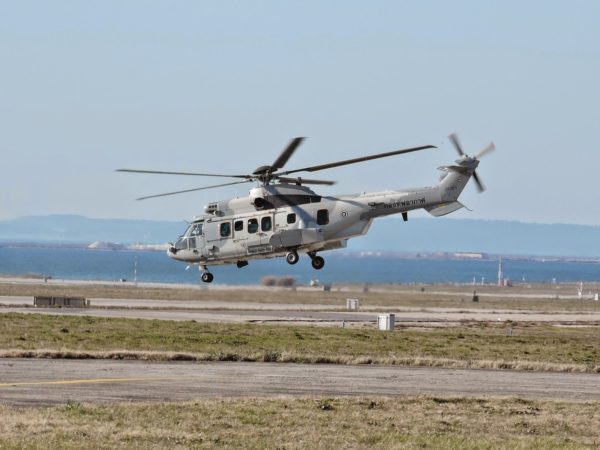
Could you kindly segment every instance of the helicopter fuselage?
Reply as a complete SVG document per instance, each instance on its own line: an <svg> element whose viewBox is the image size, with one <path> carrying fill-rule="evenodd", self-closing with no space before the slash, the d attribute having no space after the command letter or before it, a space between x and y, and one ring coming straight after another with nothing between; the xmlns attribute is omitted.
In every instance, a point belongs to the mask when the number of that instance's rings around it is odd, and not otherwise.
<svg viewBox="0 0 600 450"><path fill-rule="evenodd" d="M401 213L406 221L408 212L423 208L435 216L445 215L462 207L457 199L478 164L477 160L470 158L456 161L458 165L442 168L448 173L437 185L429 187L392 191L335 196L321 196L306 186L281 183L260 186L251 190L249 196L209 204L205 209L206 215L195 218L184 233L166 252L171 258L192 264L198 264L204 270L210 265L235 264L242 268L249 260L285 256L291 253L308 253L313 259L317 252L346 247L348 239L366 234L375 218Z"/></svg>
<svg viewBox="0 0 600 450"><path fill-rule="evenodd" d="M409 210L424 209L434 216L443 216L464 207L457 199L471 177L481 192L485 189L476 172L480 157L494 150L495 146L492 142L472 158L464 152L456 134L451 134L449 138L459 155L455 164L439 168L445 172L437 185L423 188L334 196L320 196L306 185L333 185L336 181L298 177L299 173L314 172L435 148L431 145L418 146L292 169L284 169L285 165L305 138L297 137L291 140L271 165L261 165L251 173L226 174L133 169L118 169L117 171L130 173L228 178L235 181L141 197L137 200L168 196L257 181L260 185L251 190L248 197L238 198L212 203L205 207L205 215L195 218L187 229L167 251L169 257L190 264L197 264L202 272L201 281L211 283L214 277L207 268L212 265L235 264L240 268L248 264L248 260L285 256L287 263L296 265L300 253L306 253L311 259L312 268L319 270L324 267L325 261L317 252L346 247L348 239L366 234L375 218L401 213L406 222Z"/></svg>

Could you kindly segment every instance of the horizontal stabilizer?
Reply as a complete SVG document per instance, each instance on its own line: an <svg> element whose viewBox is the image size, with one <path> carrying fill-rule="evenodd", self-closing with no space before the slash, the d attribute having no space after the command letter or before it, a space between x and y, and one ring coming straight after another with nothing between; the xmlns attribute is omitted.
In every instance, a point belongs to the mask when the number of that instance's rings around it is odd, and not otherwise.
<svg viewBox="0 0 600 450"><path fill-rule="evenodd" d="M456 165L452 165L448 166L444 166L438 167L438 171L439 170L446 172L456 172L465 174L469 173L469 169L465 167Z"/></svg>
<svg viewBox="0 0 600 450"><path fill-rule="evenodd" d="M436 217L444 216L451 213L457 211L465 206L456 200L455 202L437 205L431 207L425 208L430 214Z"/></svg>

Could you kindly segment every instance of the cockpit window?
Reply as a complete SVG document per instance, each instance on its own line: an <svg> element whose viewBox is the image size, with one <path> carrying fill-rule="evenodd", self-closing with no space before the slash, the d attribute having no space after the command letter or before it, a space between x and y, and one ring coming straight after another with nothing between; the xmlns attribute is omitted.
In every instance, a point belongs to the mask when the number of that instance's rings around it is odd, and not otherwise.
<svg viewBox="0 0 600 450"><path fill-rule="evenodd" d="M196 224L191 224L186 230L181 237L192 237L201 236L203 233L203 223L194 223Z"/></svg>
<svg viewBox="0 0 600 450"><path fill-rule="evenodd" d="M190 236L199 236L203 234L203 224L201 223L196 224L192 225L192 230L191 228Z"/></svg>
<svg viewBox="0 0 600 450"><path fill-rule="evenodd" d="M174 246L177 250L187 249L188 247L188 239L183 237L180 237L176 242Z"/></svg>

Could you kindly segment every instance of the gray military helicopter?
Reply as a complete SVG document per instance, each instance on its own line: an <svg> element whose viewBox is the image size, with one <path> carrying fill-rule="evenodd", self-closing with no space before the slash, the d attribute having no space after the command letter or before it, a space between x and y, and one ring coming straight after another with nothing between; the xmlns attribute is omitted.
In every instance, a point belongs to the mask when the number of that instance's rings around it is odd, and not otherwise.
<svg viewBox="0 0 600 450"><path fill-rule="evenodd" d="M472 176L480 192L485 189L476 172L481 157L496 148L492 142L475 156L465 154L456 134L448 136L460 156L454 164L438 168L444 172L437 185L429 187L339 196L321 196L305 185L334 185L334 181L289 176L302 172L314 172L391 156L435 148L431 145L409 148L291 170L282 169L305 138L294 138L271 165L260 166L250 174L221 174L122 169L116 171L134 173L234 178L238 181L142 197L136 200L153 198L252 182L258 184L244 197L210 203L204 208L205 214L194 218L184 233L168 248L167 255L174 259L199 266L202 282L213 282L213 275L207 268L213 265L236 264L239 269L247 265L249 260L284 256L291 266L298 262L300 253L308 254L315 270L324 268L325 260L317 253L346 247L348 239L366 234L375 218L400 213L406 222L409 211L422 208L438 218L464 207L457 199Z"/></svg>

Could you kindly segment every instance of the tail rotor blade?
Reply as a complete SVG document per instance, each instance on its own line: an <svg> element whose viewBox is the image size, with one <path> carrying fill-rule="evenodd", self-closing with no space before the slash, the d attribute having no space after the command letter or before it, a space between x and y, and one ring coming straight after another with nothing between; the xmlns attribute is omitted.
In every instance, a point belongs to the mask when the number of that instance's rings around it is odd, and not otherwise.
<svg viewBox="0 0 600 450"><path fill-rule="evenodd" d="M474 173L473 171L473 178L477 186L479 192L481 192L485 191L485 187L481 180L475 171Z"/></svg>
<svg viewBox="0 0 600 450"><path fill-rule="evenodd" d="M449 138L457 151L461 157L462 156L466 154L465 153L462 148L462 146L460 142L456 133L449 134Z"/></svg>
<svg viewBox="0 0 600 450"><path fill-rule="evenodd" d="M477 159L479 159L489 153L493 152L495 149L496 148L494 143L493 142L489 144L478 153L475 157Z"/></svg>

